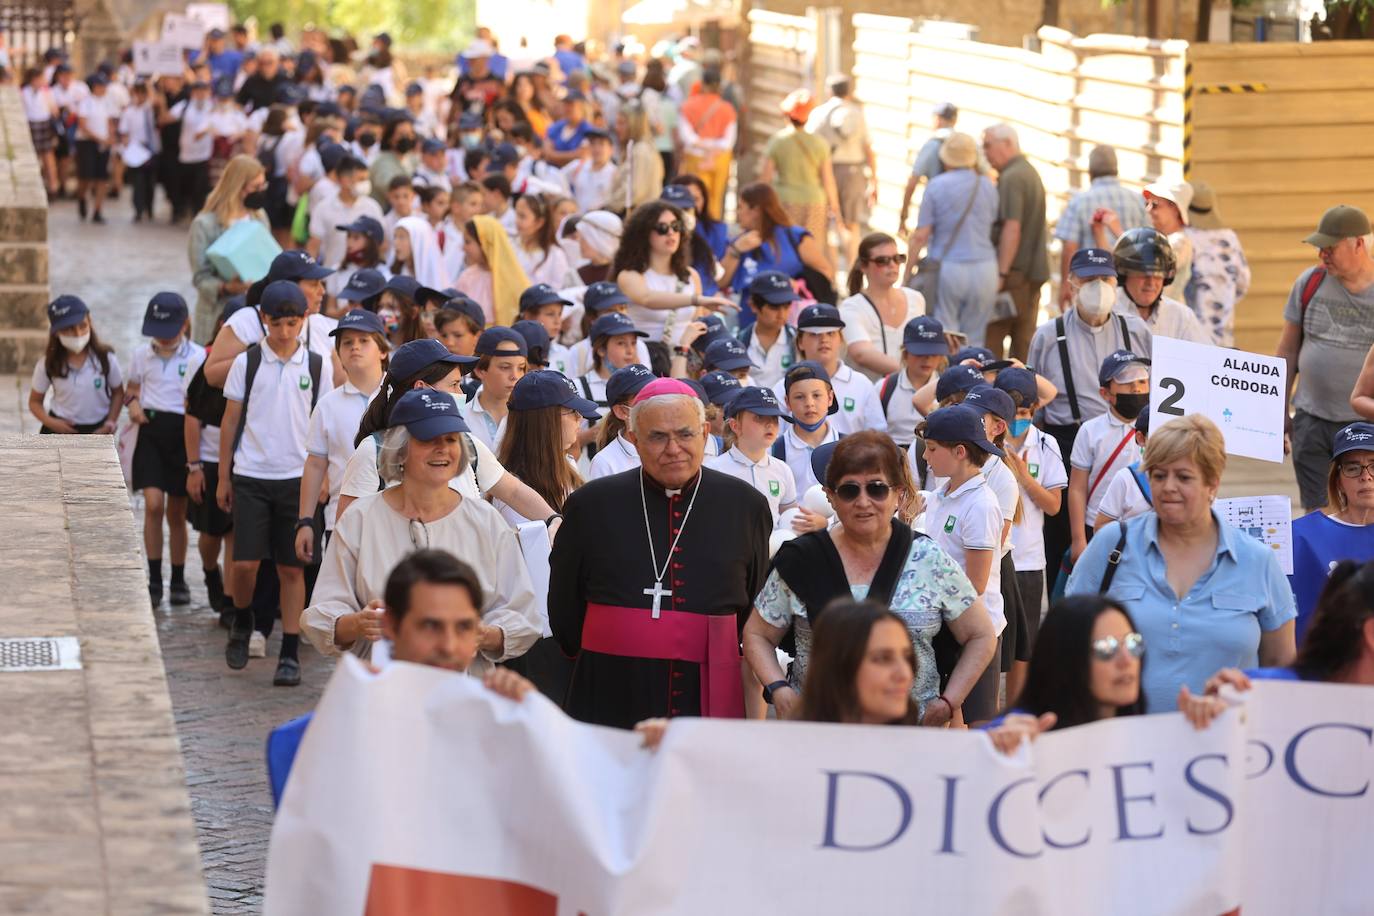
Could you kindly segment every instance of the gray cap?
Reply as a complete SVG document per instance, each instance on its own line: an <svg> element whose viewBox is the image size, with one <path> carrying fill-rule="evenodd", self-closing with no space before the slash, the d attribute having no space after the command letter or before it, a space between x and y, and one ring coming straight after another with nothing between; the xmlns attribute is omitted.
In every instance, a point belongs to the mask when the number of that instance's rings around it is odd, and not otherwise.
<svg viewBox="0 0 1374 916"><path fill-rule="evenodd" d="M1345 238L1360 237L1371 234L1371 226L1368 216L1359 208L1342 204L1330 208L1322 215L1316 231L1304 239L1306 243L1322 248L1333 246Z"/></svg>

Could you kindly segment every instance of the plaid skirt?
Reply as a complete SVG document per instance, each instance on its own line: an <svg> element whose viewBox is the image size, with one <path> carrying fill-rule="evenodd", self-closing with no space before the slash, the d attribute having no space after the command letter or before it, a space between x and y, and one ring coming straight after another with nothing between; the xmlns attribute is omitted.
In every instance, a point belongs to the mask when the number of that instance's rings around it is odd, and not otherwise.
<svg viewBox="0 0 1374 916"><path fill-rule="evenodd" d="M41 154L53 151L56 147L58 138L50 120L29 121L29 127L34 148L37 153Z"/></svg>

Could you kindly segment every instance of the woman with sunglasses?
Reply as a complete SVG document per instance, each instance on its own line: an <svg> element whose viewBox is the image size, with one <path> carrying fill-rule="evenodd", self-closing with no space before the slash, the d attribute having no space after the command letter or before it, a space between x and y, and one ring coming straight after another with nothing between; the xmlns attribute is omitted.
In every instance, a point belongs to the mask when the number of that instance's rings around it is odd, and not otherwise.
<svg viewBox="0 0 1374 916"><path fill-rule="evenodd" d="M736 309L735 302L720 296L703 295L700 277L690 265L690 246L684 239L685 228L682 210L657 200L637 208L625 222L621 244L613 261L610 276L631 301L628 312L636 327L648 333L648 341L671 348L678 345L678 334L699 314Z"/></svg>
<svg viewBox="0 0 1374 916"><path fill-rule="evenodd" d="M859 244L858 255L848 274L848 297L840 302L839 308L845 323L843 335L847 348L845 361L874 381L895 372L901 367L904 329L909 321L926 313L926 304L922 293L899 284L906 255L899 251L897 241L886 233L869 233Z"/></svg>
<svg viewBox="0 0 1374 916"><path fill-rule="evenodd" d="M1374 559L1374 423L1356 422L1344 427L1335 435L1327 478L1327 507L1322 511L1313 512L1293 521L1293 572L1288 579L1297 603L1296 641L1302 647L1318 599L1326 584L1329 571L1341 560L1364 561Z"/></svg>
<svg viewBox="0 0 1374 916"><path fill-rule="evenodd" d="M872 600L888 605L906 627L915 653L915 678L910 689L921 725L947 725L993 657L997 640L985 606L956 562L930 538L918 537L896 516L899 506L916 495L898 447L882 432L863 431L839 440L825 469L825 491L839 524L789 540L779 548L768 577L744 628L744 655L780 718L796 718L803 705L803 693L811 689L807 673L815 628L833 599ZM963 649L942 693L933 642L944 626ZM793 663L784 674L775 650L791 632Z"/></svg>

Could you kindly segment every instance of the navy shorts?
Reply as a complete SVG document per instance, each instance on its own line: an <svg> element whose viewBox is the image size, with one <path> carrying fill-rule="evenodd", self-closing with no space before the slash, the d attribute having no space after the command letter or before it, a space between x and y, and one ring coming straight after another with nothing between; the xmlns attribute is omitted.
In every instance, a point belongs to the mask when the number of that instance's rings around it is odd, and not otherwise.
<svg viewBox="0 0 1374 916"><path fill-rule="evenodd" d="M301 567L295 551L295 523L298 517L300 478L281 480L263 480L234 474L232 478L233 492L232 517L235 534L233 556L235 561L272 561L279 565Z"/></svg>

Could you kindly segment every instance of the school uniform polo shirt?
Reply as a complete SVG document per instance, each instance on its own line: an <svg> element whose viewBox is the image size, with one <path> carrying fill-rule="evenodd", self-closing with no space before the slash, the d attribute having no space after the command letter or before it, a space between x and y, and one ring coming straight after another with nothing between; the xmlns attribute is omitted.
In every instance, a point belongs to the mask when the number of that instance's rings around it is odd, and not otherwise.
<svg viewBox="0 0 1374 916"><path fill-rule="evenodd" d="M995 635L1000 636L1006 625L1000 582L1000 565L998 561L1003 521L1002 511L993 492L982 475L978 474L950 493L948 481L928 497L925 518L927 534L962 567L966 569L965 550L991 550L993 555L985 591L981 594L994 626Z"/></svg>
<svg viewBox="0 0 1374 916"><path fill-rule="evenodd" d="M926 418L915 406L913 401L916 391L904 369L899 369L892 381L893 389L885 411L887 425L886 430L891 438L900 446L910 446L915 439L915 427ZM876 384L878 388L880 407L883 381L879 380Z"/></svg>
<svg viewBox="0 0 1374 916"><path fill-rule="evenodd" d="M1047 490L1064 490L1068 483L1067 473L1057 440L1032 425L1019 449L1008 439L1006 446L1026 462L1029 475ZM1012 526L1012 562L1018 572L1045 570L1050 559L1045 556L1043 526L1044 512L1022 491L1023 516L1021 524ZM1061 500L1061 513L1067 513L1066 504ZM1060 558L1056 557L1051 560L1057 564Z"/></svg>
<svg viewBox="0 0 1374 916"><path fill-rule="evenodd" d="M508 416L497 420L482 404L480 398L483 388L479 387L477 393L465 407L466 420L472 435L483 442L494 453L500 451L500 443L506 431Z"/></svg>
<svg viewBox="0 0 1374 916"><path fill-rule="evenodd" d="M583 396L604 408L609 406L607 401L606 388L609 378L602 378L594 369L582 374L578 381L578 386Z"/></svg>
<svg viewBox="0 0 1374 916"><path fill-rule="evenodd" d="M877 390L869 379L849 366L842 363L830 379L840 410L829 418L829 424L843 435L868 429L882 431L887 430L887 419L883 412Z"/></svg>
<svg viewBox="0 0 1374 916"><path fill-rule="evenodd" d="M1113 522L1132 518L1152 510L1152 506L1146 499L1130 466L1117 470L1105 488L1106 492L1098 507L1098 513ZM1096 517L1088 523L1095 524Z"/></svg>
<svg viewBox="0 0 1374 916"><path fill-rule="evenodd" d="M1088 498L1084 521L1087 526L1092 526L1112 476L1119 469L1141 460L1143 450L1135 443L1133 422L1123 420L1110 411L1083 423L1074 444L1071 459L1072 468L1088 472L1091 491ZM1118 447L1129 434L1132 438L1117 452ZM1108 466L1108 461L1115 451L1117 456ZM1092 487L1093 481L1098 481L1096 488Z"/></svg>
<svg viewBox="0 0 1374 916"><path fill-rule="evenodd" d="M312 381L306 347L299 345L291 356L283 360L268 346L262 347L262 361L255 376L247 413L243 420L243 433L235 453L232 474L266 480L288 480L301 477L307 454L306 446L312 403ZM233 361L224 388L226 400L242 402L246 394L247 353L240 353ZM326 360L320 374L320 398L333 388L329 364Z"/></svg>
<svg viewBox="0 0 1374 916"><path fill-rule="evenodd" d="M201 424L199 454L197 458L188 457L188 461L198 460L203 463L218 464L220 460L219 448L220 442L220 427L210 425ZM207 357L207 352L202 346L198 353L193 353L189 360L186 376L182 379L184 395L191 381ZM187 417L186 422L201 423L193 417Z"/></svg>
<svg viewBox="0 0 1374 916"><path fill-rule="evenodd" d="M325 371L332 376L332 359L334 338L328 335L337 325L337 320L319 313L315 313L305 317L298 339L323 357ZM266 338L265 321L257 308L244 308L235 312L225 323L246 348Z"/></svg>
<svg viewBox="0 0 1374 916"><path fill-rule="evenodd" d="M156 353L151 342L146 342L134 351L128 382L140 384L139 402L144 409L182 414L185 410L184 384L204 359L204 347L185 339L170 357L163 357Z"/></svg>
<svg viewBox="0 0 1374 916"><path fill-rule="evenodd" d="M776 389L781 386L787 370L797 361L795 349L796 331L790 325L784 327L771 347L764 348L757 334L750 329L742 336L747 336L746 350L751 363L750 373L757 385Z"/></svg>
<svg viewBox="0 0 1374 916"><path fill-rule="evenodd" d="M75 424L103 423L108 417L111 403L109 390L123 385L123 375L114 352L107 354L109 367L108 376L102 374L100 362L94 353L88 350L86 360L80 368L73 368L68 363L68 374L62 378L50 379L46 372L43 358L38 360L31 381L32 390L44 395L51 387L53 394L48 410L54 415Z"/></svg>
<svg viewBox="0 0 1374 916"><path fill-rule="evenodd" d="M556 341L552 341L546 355L550 368L568 377L572 377L572 357L570 348Z"/></svg>
<svg viewBox="0 0 1374 916"><path fill-rule="evenodd" d="M592 459L587 477L591 480L619 473L639 467L641 463L636 447L621 434L604 448L599 450Z"/></svg>
<svg viewBox="0 0 1374 916"><path fill-rule="evenodd" d="M592 340L584 338L567 348L568 370L561 370L567 377L572 378L582 376L592 371L593 358L592 351ZM636 338L636 345L637 363L646 367L650 366L650 358L647 348L642 338Z"/></svg>
<svg viewBox="0 0 1374 916"><path fill-rule="evenodd" d="M798 500L794 475L787 463L766 453L761 461L756 462L745 454L736 446L706 462L706 466L748 483L761 493L767 500L776 526L780 515L780 506L795 504Z"/></svg>
<svg viewBox="0 0 1374 916"><path fill-rule="evenodd" d="M792 424L784 424L778 440L784 443L786 464L792 472L797 490L802 495L818 482L813 473L811 465L811 453L820 445L836 441L841 437L832 423L827 423L827 432L825 438L814 447L798 437Z"/></svg>
<svg viewBox="0 0 1374 916"><path fill-rule="evenodd" d="M989 488L1001 511L1003 524L1013 522L1018 501L1021 497L1020 488L1015 476L1000 458L990 455L980 469L981 474L987 482ZM928 490L935 491L946 485L948 478L939 477L930 473ZM1002 543L1000 556L1012 548L1012 540L1009 533ZM908 464L915 480L916 472L914 457L908 455Z"/></svg>
<svg viewBox="0 0 1374 916"><path fill-rule="evenodd" d="M328 462L327 477L330 489L330 500L324 512L326 530L333 530L337 504L347 462L355 450L354 441L364 412L377 391L363 392L346 379L343 385L320 398L310 419L307 435L307 451L309 455L325 458Z"/></svg>

